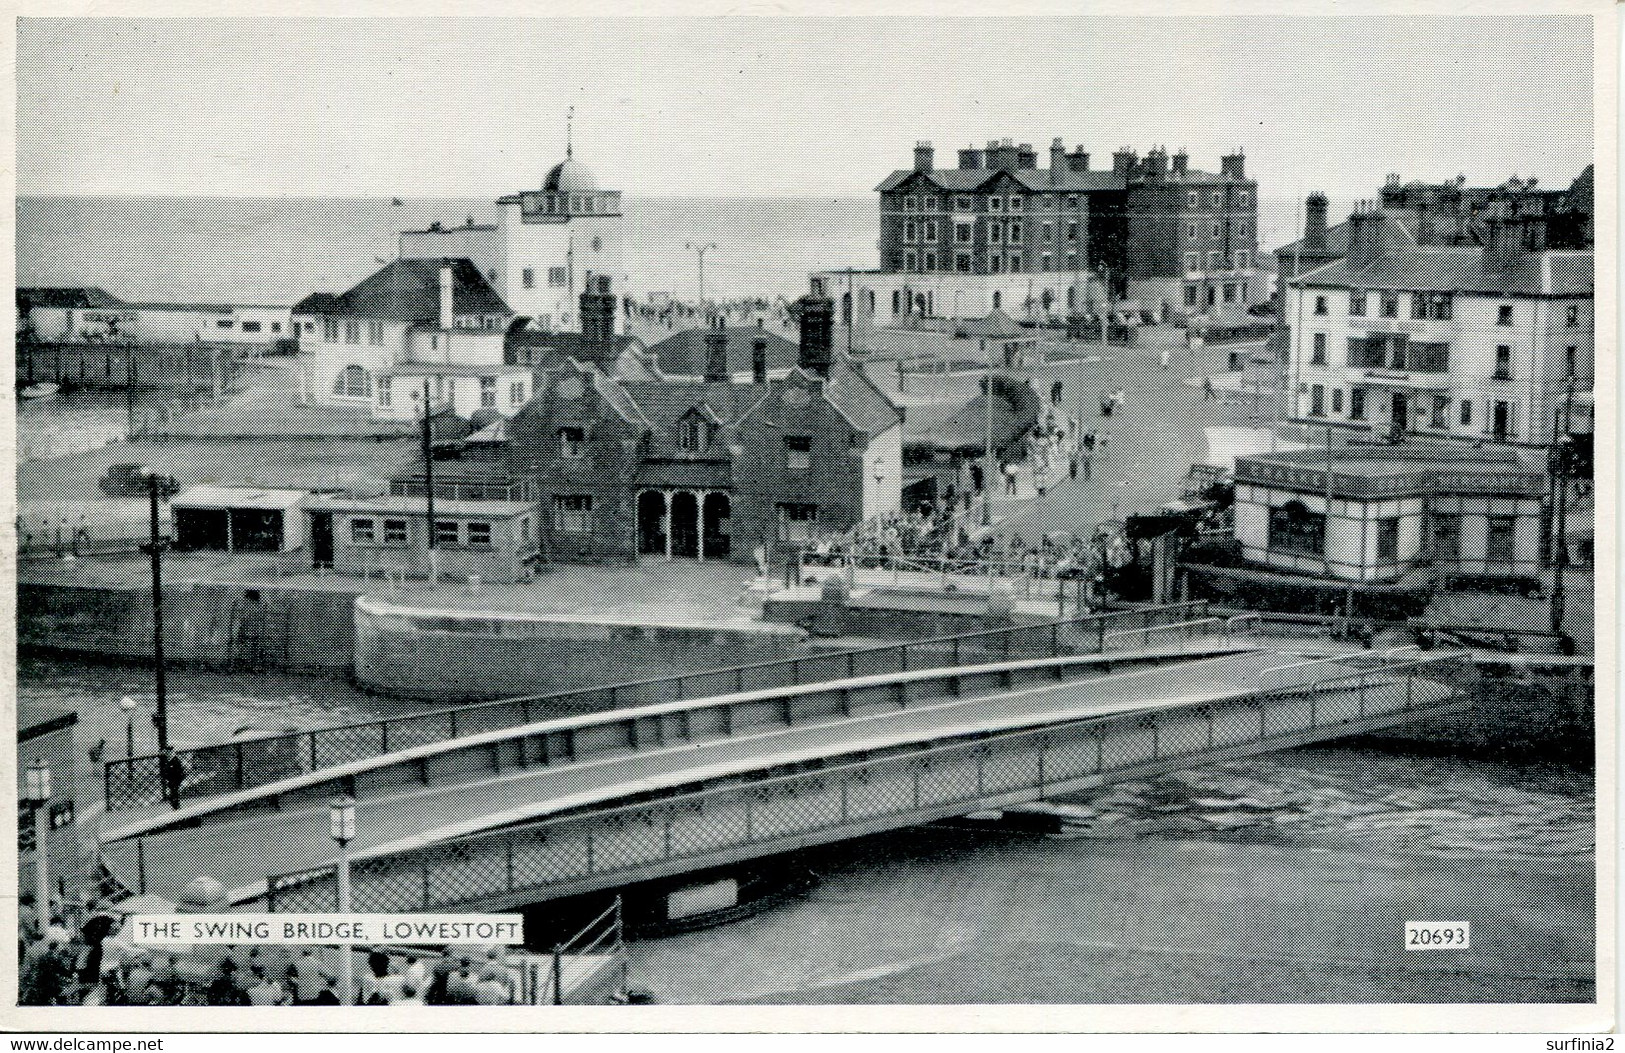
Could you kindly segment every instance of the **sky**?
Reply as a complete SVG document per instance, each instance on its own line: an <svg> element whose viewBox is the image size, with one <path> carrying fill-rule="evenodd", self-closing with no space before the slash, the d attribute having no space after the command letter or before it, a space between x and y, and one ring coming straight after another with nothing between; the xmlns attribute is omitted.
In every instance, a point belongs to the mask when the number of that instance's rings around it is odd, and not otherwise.
<svg viewBox="0 0 1625 1053"><path fill-rule="evenodd" d="M1043 165L1053 136L1088 149L1100 168L1120 146L1188 148L1193 169L1217 170L1219 155L1242 146L1263 194L1299 199L1310 190L1371 195L1388 172L1436 181L1464 174L1477 186L1516 175L1563 187L1592 159L1592 38L1589 18L1265 18L940 18L918 15L873 18L421 19L21 20L18 24L17 193L266 196L487 196L535 187L564 152L566 108L575 107L575 151L607 187L642 196L863 196L893 169L910 167L915 140L934 141L939 166L953 166L955 149L1002 136L1036 145Z"/></svg>

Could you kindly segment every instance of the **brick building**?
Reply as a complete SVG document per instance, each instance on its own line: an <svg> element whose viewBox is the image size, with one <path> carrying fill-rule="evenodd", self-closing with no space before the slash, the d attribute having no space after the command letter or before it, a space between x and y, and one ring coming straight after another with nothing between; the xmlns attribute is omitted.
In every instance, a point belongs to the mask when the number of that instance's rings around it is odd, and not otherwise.
<svg viewBox="0 0 1625 1053"><path fill-rule="evenodd" d="M630 560L638 557L751 560L755 545L797 542L850 528L865 519L900 507L902 413L855 366L832 351L832 302L810 296L800 302L802 337L796 366L780 377L769 376L765 334L753 348L750 380L736 379L725 332L706 333L706 361L699 375L642 380L619 379L590 364L574 361L541 375L535 398L506 424L510 474L534 483L540 502L539 524L546 558L564 561Z"/></svg>
<svg viewBox="0 0 1625 1053"><path fill-rule="evenodd" d="M1095 312L1110 282L1113 297L1161 314L1194 313L1223 304L1244 305L1268 298L1254 267L1257 235L1257 185L1247 177L1241 152L1223 157L1218 174L1190 168L1187 154L1154 147L1143 160L1130 148L1115 152L1111 170L1092 168L1089 153L1054 139L1045 169L1032 146L1005 139L958 151L958 168L938 169L930 142L916 144L913 169L896 171L876 188L880 196L879 269L859 273L827 272L816 275L829 290L853 285L840 299L840 323L887 325L922 317L981 317L997 309L1026 320Z"/></svg>

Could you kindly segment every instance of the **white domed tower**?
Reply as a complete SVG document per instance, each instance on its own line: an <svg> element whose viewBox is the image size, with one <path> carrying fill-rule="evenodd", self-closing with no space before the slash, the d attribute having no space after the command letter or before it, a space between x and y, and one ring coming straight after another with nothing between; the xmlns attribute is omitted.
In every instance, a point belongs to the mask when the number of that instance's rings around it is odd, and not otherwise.
<svg viewBox="0 0 1625 1053"><path fill-rule="evenodd" d="M403 258L469 256L516 315L530 318L535 328L575 332L581 329L579 298L587 288L589 275L608 275L617 294L626 288L623 258L623 222L619 190L604 190L590 167L573 157L573 142L567 131L566 158L549 169L540 188L499 198L497 225L441 228L403 233L400 246Z"/></svg>

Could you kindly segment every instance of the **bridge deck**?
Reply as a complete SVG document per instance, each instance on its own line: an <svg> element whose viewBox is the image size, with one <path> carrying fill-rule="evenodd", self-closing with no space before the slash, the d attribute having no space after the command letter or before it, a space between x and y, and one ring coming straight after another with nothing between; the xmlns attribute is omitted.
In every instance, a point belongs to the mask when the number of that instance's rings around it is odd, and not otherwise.
<svg viewBox="0 0 1625 1053"><path fill-rule="evenodd" d="M697 780L806 757L838 754L980 728L1046 724L1135 711L1186 706L1263 689L1297 686L1353 671L1350 666L1330 662L1289 669L1294 658L1274 652L1249 652L1160 667L873 713L833 722L689 743L405 791L358 801L355 854L401 850L549 814L564 807L615 800L654 782ZM200 874L218 878L241 900L259 896L265 876L329 864L335 856L325 801L290 810L222 818L203 817L199 825L150 833L140 839L139 859L134 837L103 846L108 868L128 885L171 896Z"/></svg>

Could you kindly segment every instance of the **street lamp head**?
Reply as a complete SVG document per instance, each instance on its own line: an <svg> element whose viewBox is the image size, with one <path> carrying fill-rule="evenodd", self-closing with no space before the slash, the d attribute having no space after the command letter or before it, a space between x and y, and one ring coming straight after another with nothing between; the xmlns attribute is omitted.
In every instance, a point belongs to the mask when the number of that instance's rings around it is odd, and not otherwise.
<svg viewBox="0 0 1625 1053"><path fill-rule="evenodd" d="M36 758L28 767L25 779L25 791L29 802L38 808L50 801L53 795L52 788L52 779L50 769L43 758Z"/></svg>
<svg viewBox="0 0 1625 1053"><path fill-rule="evenodd" d="M356 831L355 800L348 796L339 796L330 803L330 836L342 845L353 839Z"/></svg>
<svg viewBox="0 0 1625 1053"><path fill-rule="evenodd" d="M133 697L126 695L121 698L120 703L120 707L126 714L130 714L137 708L138 704Z"/></svg>

